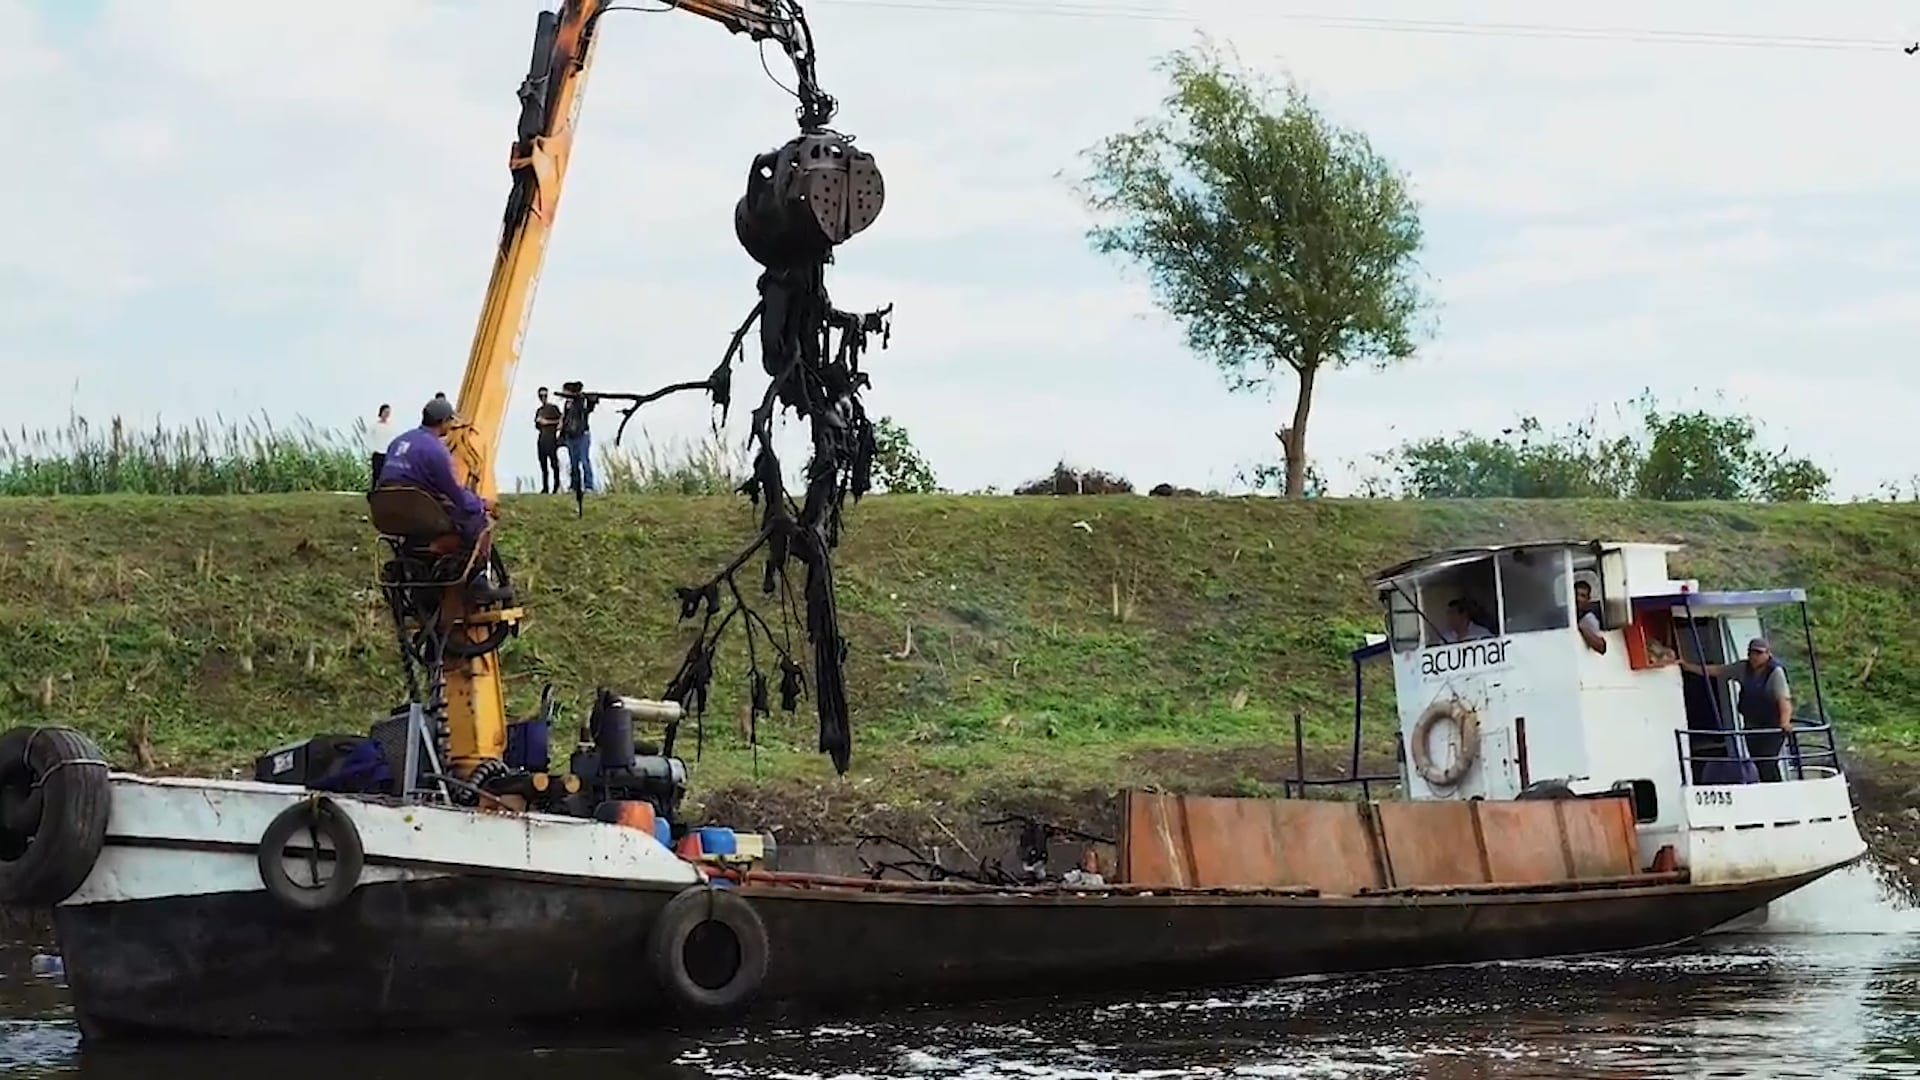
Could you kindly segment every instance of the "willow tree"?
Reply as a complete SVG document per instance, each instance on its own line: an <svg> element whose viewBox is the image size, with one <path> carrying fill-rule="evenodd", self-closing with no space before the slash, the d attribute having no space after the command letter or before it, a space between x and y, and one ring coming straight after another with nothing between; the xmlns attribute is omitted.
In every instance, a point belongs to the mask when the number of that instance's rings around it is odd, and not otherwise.
<svg viewBox="0 0 1920 1080"><path fill-rule="evenodd" d="M1231 390L1272 392L1275 379L1290 369L1298 382L1291 422L1279 431L1286 456L1286 495L1299 498L1305 488L1308 419L1316 380L1322 369L1365 363L1384 366L1412 355L1417 317L1426 307L1415 277L1423 230L1406 179L1358 133L1331 124L1292 81L1281 87L1231 67L1205 42L1162 61L1172 83L1162 113L1083 152L1091 167L1078 185L1097 222L1088 235L1096 250L1143 264L1159 304L1184 324L1190 347L1217 364Z"/></svg>

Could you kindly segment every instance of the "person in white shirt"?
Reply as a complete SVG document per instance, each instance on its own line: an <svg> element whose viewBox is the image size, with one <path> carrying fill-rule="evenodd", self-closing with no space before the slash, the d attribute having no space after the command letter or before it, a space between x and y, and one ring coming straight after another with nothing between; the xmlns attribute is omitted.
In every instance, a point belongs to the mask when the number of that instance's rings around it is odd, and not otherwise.
<svg viewBox="0 0 1920 1080"><path fill-rule="evenodd" d="M1474 610L1474 605L1464 598L1455 598L1446 605L1447 626L1445 639L1447 643L1454 643L1491 638L1493 633L1479 621Z"/></svg>
<svg viewBox="0 0 1920 1080"><path fill-rule="evenodd" d="M371 460L369 491L377 486L385 463L386 452L396 435L392 421L390 405L384 403L379 406L374 422L369 426L365 446Z"/></svg>

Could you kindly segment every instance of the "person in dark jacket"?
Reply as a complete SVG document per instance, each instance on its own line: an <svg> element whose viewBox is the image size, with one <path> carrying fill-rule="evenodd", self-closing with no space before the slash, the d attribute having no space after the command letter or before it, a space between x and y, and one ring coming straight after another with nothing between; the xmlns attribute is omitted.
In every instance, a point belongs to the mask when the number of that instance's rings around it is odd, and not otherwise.
<svg viewBox="0 0 1920 1080"><path fill-rule="evenodd" d="M1681 658L1679 667L1696 675L1734 680L1738 688L1737 711L1747 747L1763 782L1777 782L1783 779L1781 761L1788 736L1792 730L1792 703L1790 689L1783 666L1773 654L1766 638L1757 637L1749 640L1745 662L1705 665Z"/></svg>
<svg viewBox="0 0 1920 1080"><path fill-rule="evenodd" d="M568 452L570 468L578 472L581 490L592 493L596 488L592 459L589 414L597 403L591 396L583 393L583 384L577 381L563 383L567 401L562 413L560 437Z"/></svg>
<svg viewBox="0 0 1920 1080"><path fill-rule="evenodd" d="M558 458L562 409L549 400L549 388L542 386L537 391L539 405L536 411L537 452L540 469L543 494L562 493L567 489L561 474Z"/></svg>

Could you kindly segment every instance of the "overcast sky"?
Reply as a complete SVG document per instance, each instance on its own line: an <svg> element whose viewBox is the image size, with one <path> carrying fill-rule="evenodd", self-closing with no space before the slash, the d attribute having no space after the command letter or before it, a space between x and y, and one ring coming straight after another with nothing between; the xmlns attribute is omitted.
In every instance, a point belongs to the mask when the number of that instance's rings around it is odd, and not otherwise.
<svg viewBox="0 0 1920 1080"><path fill-rule="evenodd" d="M1650 389L1679 405L1722 393L1836 473L1843 494L1920 473L1909 436L1920 406L1912 343L1920 326L1920 59L1889 49L1708 46L1530 36L1453 26L1418 34L1406 19L1893 41L1920 39L1920 5L1892 0L1625 0L1611 5L1485 0L1032 0L1021 15L982 0L810 0L824 86L841 100L840 127L877 155L889 187L882 219L843 249L829 285L842 308L897 304L893 348L874 357L869 410L903 422L951 488L1012 484L1064 457L1152 484L1229 485L1236 469L1271 457L1290 384L1271 401L1232 394L1153 307L1138 275L1090 252L1066 181L1079 150L1151 110L1166 88L1152 62L1203 27L1257 65L1298 75L1337 121L1358 127L1412 175L1424 212L1439 331L1414 362L1391 373L1347 372L1321 380L1309 448L1338 486L1346 462L1415 435L1500 426L1525 413L1560 422ZM327 0L0 0L0 107L11 153L0 288L4 426L119 414L148 421L253 412L343 426L387 400L405 417L436 390L456 391L497 235L511 135L536 4L520 0ZM735 244L730 216L751 157L792 135L792 101L764 73L754 47L703 19L620 13L605 25L570 178L518 375L504 471L531 474L533 389L570 379L628 391L704 375L754 298L756 267ZM693 400L650 411L654 435L698 436L709 414ZM1368 31L1292 17L1317 12L1403 21Z"/></svg>

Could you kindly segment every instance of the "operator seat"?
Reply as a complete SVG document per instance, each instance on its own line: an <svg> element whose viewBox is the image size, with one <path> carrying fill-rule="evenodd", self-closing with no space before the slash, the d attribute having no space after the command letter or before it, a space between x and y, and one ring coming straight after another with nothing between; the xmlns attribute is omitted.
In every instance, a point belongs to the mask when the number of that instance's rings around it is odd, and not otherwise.
<svg viewBox="0 0 1920 1080"><path fill-rule="evenodd" d="M392 549L395 558L383 568L380 583L383 587L401 589L446 587L467 583L475 603L506 603L512 600L511 590L495 589L484 577L492 561L491 525L472 546L466 543L454 523L449 509L438 495L422 487L401 483L384 483L368 494L369 520L382 540Z"/></svg>

